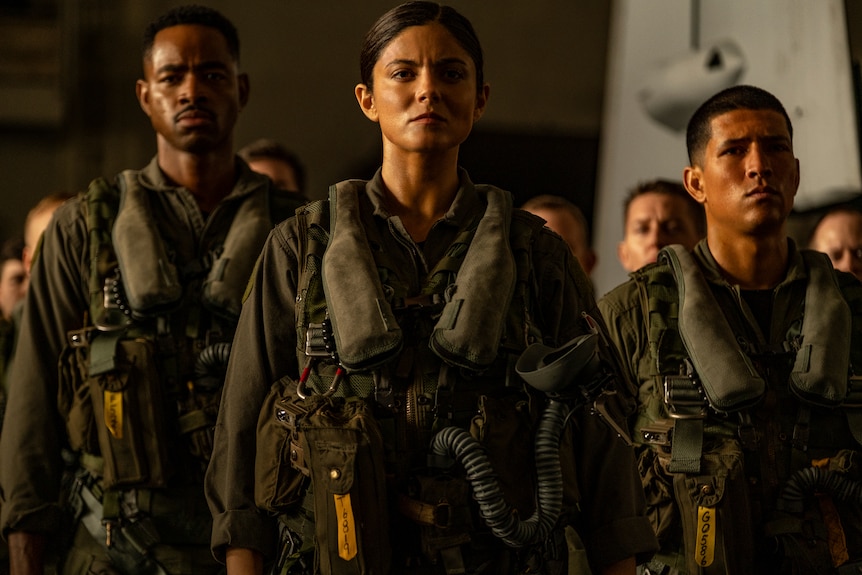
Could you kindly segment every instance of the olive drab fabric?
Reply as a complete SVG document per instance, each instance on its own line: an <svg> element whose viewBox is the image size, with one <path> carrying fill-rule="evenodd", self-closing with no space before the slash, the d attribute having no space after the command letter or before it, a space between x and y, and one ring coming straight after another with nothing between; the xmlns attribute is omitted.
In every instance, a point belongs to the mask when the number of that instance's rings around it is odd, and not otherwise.
<svg viewBox="0 0 862 575"><path fill-rule="evenodd" d="M1 470L6 500L1 527L46 534L50 545L66 539L62 571L72 574L111 568L130 575L141 573L186 574L217 571L219 567L208 551L211 519L201 487L212 447L212 435L237 316L255 261L275 218L284 217L285 202L273 201L270 182L237 158L237 181L232 191L208 215L201 212L190 192L167 181L155 158L145 169L123 171L115 180L95 179L87 191L60 207L44 237L25 311L18 354L22 367L16 370L17 415L0 442L4 461L14 462Z"/></svg>
<svg viewBox="0 0 862 575"><path fill-rule="evenodd" d="M562 343L590 329L579 313L595 313L590 285L561 240L543 228L541 220L511 208L504 192L473 184L462 169L461 186L448 213L435 224L423 245L415 244L398 219L386 211L380 172L369 182L347 181L333 187L329 201L312 202L275 228L263 252L240 319L216 434L216 446L207 476L207 494L214 518L213 551L222 558L226 545L257 548L269 559L281 559L282 573L314 573L353 567L359 572L374 572L379 559L361 554L370 541L383 547L390 573L406 573L419 566L431 572L472 572L488 560L505 573L527 562L560 573L569 552L601 566L631 555L650 552L653 537L637 510L640 496L628 449L605 422L578 408L564 431L562 463L567 480L565 525L546 544L510 551L488 531L476 514L467 478L455 468L445 472L446 458L430 454L430 441L439 429L453 425L481 437L499 474L501 486L526 518L535 504L531 435L545 403L539 392L528 392L514 370L515 359L531 342ZM342 471L348 462L356 470L364 444L371 445L378 425L383 443L383 474L386 478L386 534L369 534L356 519L376 505L373 496L356 497L369 485L350 483ZM479 295L469 271L493 264L503 256L510 262L498 271L508 278ZM332 440L314 440L316 432L334 433L322 421L351 421L354 413L369 414L375 422ZM265 319L275 314L295 317L294 329L281 329ZM340 540L329 529L336 513L347 520ZM436 329L449 330L436 350L428 345ZM485 315L496 328L473 338ZM482 310L479 296L494 302L494 309ZM279 541L268 539L273 523L279 527ZM612 478L604 475L611 461L619 464ZM329 460L330 476L314 465ZM588 502L579 496L587 491L594 496ZM481 372L462 367L487 365ZM512 429L527 429L513 438Z"/></svg>
<svg viewBox="0 0 862 575"><path fill-rule="evenodd" d="M669 567L684 573L832 573L840 565L850 568L862 559L862 502L845 495L860 478L859 458L845 455L859 452L857 371L862 347L862 287L856 280L835 272L823 254L796 250L791 242L788 276L773 292L772 331L763 334L742 292L722 279L704 241L690 254L680 246L665 247L658 262L632 273L632 280L609 293L599 304L621 353L629 377L639 385L639 407L633 428L648 511L662 548L648 568L657 572ZM833 540L844 540L848 553L836 552Z"/></svg>

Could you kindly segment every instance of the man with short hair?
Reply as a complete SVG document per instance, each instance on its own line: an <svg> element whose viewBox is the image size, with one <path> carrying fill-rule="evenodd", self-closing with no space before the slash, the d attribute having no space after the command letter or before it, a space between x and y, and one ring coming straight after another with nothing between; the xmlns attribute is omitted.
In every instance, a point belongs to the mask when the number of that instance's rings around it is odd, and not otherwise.
<svg viewBox="0 0 862 575"><path fill-rule="evenodd" d="M306 178L304 166L297 155L275 140L267 138L260 138L241 148L238 153L249 165L252 170L267 175L280 190L301 194L305 193Z"/></svg>
<svg viewBox="0 0 862 575"><path fill-rule="evenodd" d="M233 152L233 129L249 95L248 77L239 71L239 40L233 24L215 10L197 5L173 8L151 24L144 33L143 78L137 81L137 96L156 133L157 155L146 168L121 172L114 181L95 179L87 192L61 205L45 232L41 250L34 263L10 384L10 401L0 445L0 480L4 499L0 526L10 545L12 572L21 575L40 575L46 553L67 541L59 566L64 575L99 573L201 574L220 571L208 548L212 522L202 488L230 345L250 272L271 226L288 214L273 214L270 180L251 171Z"/></svg>
<svg viewBox="0 0 862 575"><path fill-rule="evenodd" d="M672 245L661 251L658 264L633 272L632 279L606 295L599 305L622 359L624 373L638 389L638 410L631 418L649 514L662 547L644 573L791 574L855 572L862 568L862 500L849 494L860 489L862 423L859 398L862 360L862 286L850 275L834 271L825 255L797 248L785 229L799 183L799 161L794 157L791 120L774 95L753 86L737 86L718 93L701 106L689 122L687 140L690 165L684 171L685 188L705 209L708 236L691 251Z"/></svg>
<svg viewBox="0 0 862 575"><path fill-rule="evenodd" d="M829 210L818 222L812 232L808 248L828 254L835 269L851 273L862 281L862 211L848 206L841 206Z"/></svg>
<svg viewBox="0 0 862 575"><path fill-rule="evenodd" d="M690 197L684 186L680 183L661 179L641 183L630 192L624 203L624 238L618 245L618 258L624 269L631 273L647 264L655 262L660 249L669 244L681 244L690 249L705 235L703 208Z"/></svg>
<svg viewBox="0 0 862 575"><path fill-rule="evenodd" d="M589 276L597 261L596 255L591 246L588 223L582 211L575 204L560 196L545 194L531 198L520 208L544 219L548 228L555 232L563 238L587 275Z"/></svg>

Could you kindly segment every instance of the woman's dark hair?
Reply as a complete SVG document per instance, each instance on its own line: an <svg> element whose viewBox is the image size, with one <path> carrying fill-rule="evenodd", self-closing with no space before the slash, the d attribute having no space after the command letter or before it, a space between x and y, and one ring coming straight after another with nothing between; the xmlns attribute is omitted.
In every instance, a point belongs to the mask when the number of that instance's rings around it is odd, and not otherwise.
<svg viewBox="0 0 862 575"><path fill-rule="evenodd" d="M484 83L483 66L483 52L478 38L469 20L451 7L432 2L422 1L415 1L402 4L390 10L380 17L366 34L360 55L360 64L361 82L373 92L373 69L381 54L388 44L404 30L409 27L437 23L446 28L470 56L474 63L476 70L477 93L481 91Z"/></svg>

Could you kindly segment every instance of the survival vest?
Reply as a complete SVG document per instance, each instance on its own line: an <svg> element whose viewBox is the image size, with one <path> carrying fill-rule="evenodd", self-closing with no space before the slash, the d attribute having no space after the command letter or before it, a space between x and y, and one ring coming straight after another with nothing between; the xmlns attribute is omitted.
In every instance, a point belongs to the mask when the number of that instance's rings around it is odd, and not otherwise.
<svg viewBox="0 0 862 575"><path fill-rule="evenodd" d="M454 241L426 278L418 295L411 296L403 276L375 225L366 225L373 217L363 181L353 180L331 186L329 201L312 202L297 212L299 278L296 301L297 357L303 373L296 389L280 390L276 386L262 409L258 427L256 466L256 499L260 507L282 514L282 521L306 543L311 537L319 547L320 572L377 572L388 568L391 550L388 533L421 533L419 553L455 572L465 568L460 550L482 527L470 513L470 488L464 476L428 474L427 466L434 466L429 447L434 432L451 425L472 430L485 446L504 493L525 518L535 509L534 477L524 471L532 465L532 439L540 402L523 392L524 384L515 371L516 360L530 343L541 342L540 318L535 318L532 243L544 224L532 215L512 210L510 194L491 186L475 186L487 207ZM291 465L312 478L313 493L303 499L297 478L267 462L284 460L283 433L287 430ZM408 529L388 529L385 490L398 485L400 521L409 520ZM579 498L576 479L565 481L567 509L573 510ZM575 478L573 450L562 448L564 477ZM334 523L333 518L351 517L349 524ZM299 499L304 512L297 514L294 506ZM445 519L438 504L446 500ZM361 528L371 520L375 529Z"/></svg>
<svg viewBox="0 0 862 575"><path fill-rule="evenodd" d="M671 473L675 502L683 534L684 557L676 559L663 558L666 564L695 573L725 572L746 573L752 569L752 522L766 521L766 530L774 529L767 516L754 519L762 510L747 507L760 486L748 486L760 466L757 452L762 442L751 416L775 380L764 375L764 370L784 375L789 392L799 405L791 441L791 476L794 471L811 468L811 457L807 455L811 409L840 409L856 442L862 444L862 378L862 286L854 278L835 273L826 255L804 250L800 252L808 275L802 316L789 326L782 344L763 347L733 330L693 256L681 246L669 246L660 252L659 264L648 266L634 273L648 325L649 352L655 369L654 375L668 418L662 420L654 404L644 416L654 420L640 428L638 440L654 447L665 473ZM660 539L667 534L668 524L664 520L658 529ZM662 471L647 473L648 481L657 481ZM834 461L844 461L842 453L835 453Z"/></svg>
<svg viewBox="0 0 862 575"><path fill-rule="evenodd" d="M212 446L212 438L230 346L245 289L254 263L273 224L269 194L254 193L239 204L230 226L210 251L181 267L175 264L151 214L149 191L140 186L136 171L125 171L112 183L100 178L91 183L85 197L89 254L89 309L85 312L84 327L69 333L60 360L59 406L66 416L70 446L78 455L79 473L71 499L83 523L98 541L118 540L120 549L134 539L144 551L160 540L166 544L206 544L210 535L192 520L187 529L170 534L154 527L153 516L169 516L178 511L207 517L205 505L192 511L189 502L201 500L199 489ZM144 556L112 551L111 559L137 573ZM172 489L160 491L157 505L149 494L151 489L170 485Z"/></svg>

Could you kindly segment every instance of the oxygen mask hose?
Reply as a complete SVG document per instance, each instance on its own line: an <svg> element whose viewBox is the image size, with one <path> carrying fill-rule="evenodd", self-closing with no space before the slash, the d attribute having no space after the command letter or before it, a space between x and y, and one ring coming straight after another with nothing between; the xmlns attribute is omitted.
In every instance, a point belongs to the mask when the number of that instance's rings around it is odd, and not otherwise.
<svg viewBox="0 0 862 575"><path fill-rule="evenodd" d="M432 442L432 450L435 455L450 455L463 466L479 507L480 515L492 532L509 546L517 548L543 540L549 535L561 513L563 496L563 479L559 456L560 437L570 408L562 402L551 400L542 417L537 430L535 456L537 476L538 505L532 516L525 520L518 519L511 506L506 502L487 455L485 448L465 430L455 427L446 427L436 434Z"/></svg>
<svg viewBox="0 0 862 575"><path fill-rule="evenodd" d="M535 457L537 484L537 507L532 516L523 521L519 519L505 499L483 445L465 430L455 427L443 428L432 440L431 450L435 455L452 457L463 466L479 507L480 516L495 535L511 547L521 547L544 540L556 525L562 510L563 494L563 478L559 452L561 436L571 409L568 404L557 399L557 393L570 386L578 376L584 379L584 389L601 372L597 351L597 335L592 333L573 340L560 348L549 348L541 344L534 344L527 349L518 360L516 370L527 383L549 395L549 402L539 422L535 440Z"/></svg>

